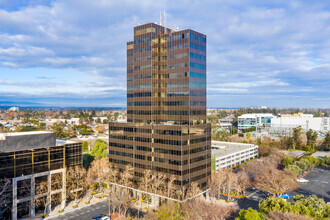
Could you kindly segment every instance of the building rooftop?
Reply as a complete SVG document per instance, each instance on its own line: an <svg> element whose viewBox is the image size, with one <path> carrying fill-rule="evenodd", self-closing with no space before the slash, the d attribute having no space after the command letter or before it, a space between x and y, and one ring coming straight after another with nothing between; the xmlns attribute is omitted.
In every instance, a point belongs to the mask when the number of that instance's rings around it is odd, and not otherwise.
<svg viewBox="0 0 330 220"><path fill-rule="evenodd" d="M330 151L318 151L316 152L310 156L317 158L323 159L325 156L330 157Z"/></svg>
<svg viewBox="0 0 330 220"><path fill-rule="evenodd" d="M65 144L74 143L74 141L67 140L63 139L56 139L56 146L64 145Z"/></svg>
<svg viewBox="0 0 330 220"><path fill-rule="evenodd" d="M26 132L6 133L0 134L0 152L10 152L22 150L27 150L47 147L56 146L56 136L54 132L46 131L32 131L30 132Z"/></svg>
<svg viewBox="0 0 330 220"><path fill-rule="evenodd" d="M212 155L216 157L221 157L227 155L233 154L233 153L248 149L250 148L257 147L257 145L251 144L238 143L230 142L212 141Z"/></svg>
<svg viewBox="0 0 330 220"><path fill-rule="evenodd" d="M306 152L304 151L298 151L300 150L293 151L283 150L278 151L280 152L287 156L294 157L298 158L303 156Z"/></svg>
<svg viewBox="0 0 330 220"><path fill-rule="evenodd" d="M244 114L240 116L237 117L240 118L244 118L259 117L274 117L274 116L273 114L255 113L251 113L249 114Z"/></svg>

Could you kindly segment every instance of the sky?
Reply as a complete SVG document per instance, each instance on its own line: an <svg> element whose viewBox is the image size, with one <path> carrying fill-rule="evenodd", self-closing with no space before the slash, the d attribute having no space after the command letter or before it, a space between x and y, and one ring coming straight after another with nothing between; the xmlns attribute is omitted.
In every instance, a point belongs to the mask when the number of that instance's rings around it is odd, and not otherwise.
<svg viewBox="0 0 330 220"><path fill-rule="evenodd" d="M262 106L273 107L330 108L330 1L322 0L202 0L159 0L101 0L95 1L83 0L0 0L0 105L35 105L69 107L126 107L126 42L133 40L133 29L136 25L151 22L159 22L160 11L166 9L167 27L196 30L207 35L207 107L258 107Z"/></svg>

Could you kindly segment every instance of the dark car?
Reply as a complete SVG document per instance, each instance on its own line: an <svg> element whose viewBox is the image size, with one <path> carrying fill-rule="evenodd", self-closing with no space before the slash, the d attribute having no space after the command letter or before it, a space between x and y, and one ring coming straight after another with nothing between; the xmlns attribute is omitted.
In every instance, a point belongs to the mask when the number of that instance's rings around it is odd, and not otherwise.
<svg viewBox="0 0 330 220"><path fill-rule="evenodd" d="M95 216L91 219L94 220L100 220L104 217L106 217L106 215L102 214Z"/></svg>

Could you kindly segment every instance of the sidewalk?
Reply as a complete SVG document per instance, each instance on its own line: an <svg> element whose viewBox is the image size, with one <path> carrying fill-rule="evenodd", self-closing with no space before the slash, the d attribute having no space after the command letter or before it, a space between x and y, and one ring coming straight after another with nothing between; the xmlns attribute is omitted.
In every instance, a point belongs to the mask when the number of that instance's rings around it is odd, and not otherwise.
<svg viewBox="0 0 330 220"><path fill-rule="evenodd" d="M78 210L85 207L95 204L100 202L105 201L109 198L106 197L102 198L96 198L102 194L97 194L95 195L94 195L92 199L91 199L89 204L85 204L85 203L87 200L87 198L83 198L79 203L77 208L73 208L74 204L74 201L72 201L69 203L67 205L64 210L65 211L60 213L57 211L61 210L60 207L60 205L55 208L52 212L50 212L48 217L44 219L50 219L54 217L61 216L59 215L65 214L69 212Z"/></svg>

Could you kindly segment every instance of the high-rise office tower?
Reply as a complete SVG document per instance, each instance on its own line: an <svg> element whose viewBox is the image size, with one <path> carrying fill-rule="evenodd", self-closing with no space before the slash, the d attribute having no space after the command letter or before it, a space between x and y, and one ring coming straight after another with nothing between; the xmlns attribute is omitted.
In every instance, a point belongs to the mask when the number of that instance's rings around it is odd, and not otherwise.
<svg viewBox="0 0 330 220"><path fill-rule="evenodd" d="M144 170L150 169L154 172L162 172L176 177L175 185L188 187L192 181L197 181L201 189L206 190L211 172L211 125L206 123L206 36L193 30L174 30L152 23L134 27L134 40L127 43L127 123L109 122L109 144L110 162L123 170L128 163L135 167L135 174L137 178L143 175Z"/></svg>

